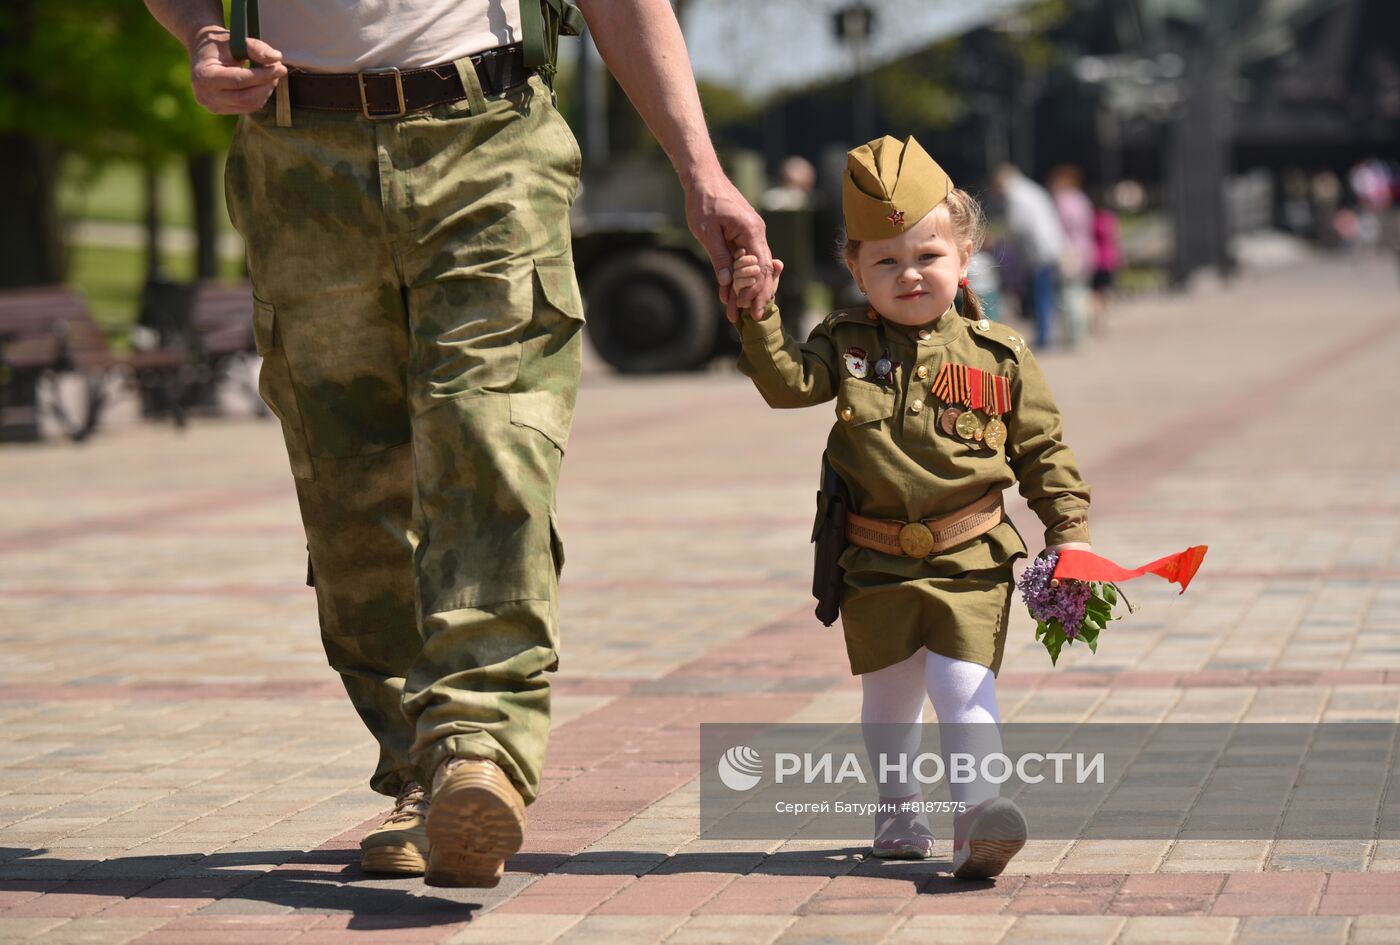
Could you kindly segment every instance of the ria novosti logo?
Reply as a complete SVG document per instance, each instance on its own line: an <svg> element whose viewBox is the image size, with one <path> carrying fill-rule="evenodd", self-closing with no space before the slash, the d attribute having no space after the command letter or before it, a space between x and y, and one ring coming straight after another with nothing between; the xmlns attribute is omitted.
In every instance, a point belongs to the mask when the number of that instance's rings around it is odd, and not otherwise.
<svg viewBox="0 0 1400 945"><path fill-rule="evenodd" d="M779 785L787 783L842 785L848 782L884 784L895 778L900 783L935 784L946 779L950 784L983 783L999 785L1013 780L1032 785L1048 780L1056 784L1105 783L1105 752L1028 752L1012 757L1002 752L979 753L951 752L946 758L935 752L875 756L869 775L855 752L774 752L774 782ZM723 786L735 791L749 791L761 781L764 773L763 754L747 745L737 745L724 752L716 766Z"/></svg>
<svg viewBox="0 0 1400 945"><path fill-rule="evenodd" d="M717 766L719 776L722 783L731 790L746 791L757 785L761 779L762 771L762 757L755 749L740 745L731 748L722 755Z"/></svg>

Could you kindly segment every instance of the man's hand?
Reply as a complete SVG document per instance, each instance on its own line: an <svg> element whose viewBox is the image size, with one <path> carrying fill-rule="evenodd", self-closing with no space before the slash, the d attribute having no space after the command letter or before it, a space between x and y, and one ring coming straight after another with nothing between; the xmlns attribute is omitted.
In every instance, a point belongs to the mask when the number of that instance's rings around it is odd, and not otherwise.
<svg viewBox="0 0 1400 945"><path fill-rule="evenodd" d="M776 291L776 273L772 271L773 260L766 239L766 228L762 219L722 173L704 185L686 187L686 212L689 228L710 256L720 289L720 298L726 305L726 316L731 323L737 323L740 309L748 308L756 320ZM743 247L752 247L761 276L748 286L741 288L734 283L735 255L743 254Z"/></svg>
<svg viewBox="0 0 1400 945"><path fill-rule="evenodd" d="M229 49L229 33L222 28L212 27L200 31L191 46L191 70L194 95L198 103L214 114L240 114L260 110L273 92L277 84L287 73L281 53L261 40L250 37L247 42L252 68L246 68L233 57Z"/></svg>
<svg viewBox="0 0 1400 945"><path fill-rule="evenodd" d="M733 262L733 274L731 288L731 295L741 295L767 278L771 278L772 290L775 294L783 266L782 261L773 257L771 265L766 267L761 264L758 257L741 248L737 250L738 256ZM761 318L767 300L761 305L754 305L750 314L753 319Z"/></svg>

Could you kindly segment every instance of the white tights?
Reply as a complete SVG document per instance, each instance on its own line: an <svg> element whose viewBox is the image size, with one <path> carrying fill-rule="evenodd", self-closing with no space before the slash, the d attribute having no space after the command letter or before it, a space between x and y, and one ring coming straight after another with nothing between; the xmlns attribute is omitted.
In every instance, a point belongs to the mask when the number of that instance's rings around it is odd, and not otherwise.
<svg viewBox="0 0 1400 945"><path fill-rule="evenodd" d="M902 753L911 759L919 752L925 694L931 699L940 725L941 752L946 765L950 753L968 753L977 758L1002 750L994 676L988 668L972 662L953 659L922 648L906 660L880 670L861 675L863 698L861 718L865 743L876 778L880 775L877 759L882 755L892 759ZM969 807L999 794L997 785L978 781L949 784L953 802L963 801ZM880 787L881 797L903 797L921 792L919 782L888 773Z"/></svg>

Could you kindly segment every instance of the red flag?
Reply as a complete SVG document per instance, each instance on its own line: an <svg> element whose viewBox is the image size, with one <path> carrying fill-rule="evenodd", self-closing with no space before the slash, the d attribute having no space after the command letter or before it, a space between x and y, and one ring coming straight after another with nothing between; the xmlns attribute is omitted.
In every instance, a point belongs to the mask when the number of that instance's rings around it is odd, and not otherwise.
<svg viewBox="0 0 1400 945"><path fill-rule="evenodd" d="M1158 575L1171 582L1180 584L1183 593L1201 565L1209 546L1203 545L1191 547L1179 553L1166 556L1136 569L1126 569L1101 556L1083 550L1064 550L1060 552L1053 578L1089 581L1121 582L1150 573Z"/></svg>

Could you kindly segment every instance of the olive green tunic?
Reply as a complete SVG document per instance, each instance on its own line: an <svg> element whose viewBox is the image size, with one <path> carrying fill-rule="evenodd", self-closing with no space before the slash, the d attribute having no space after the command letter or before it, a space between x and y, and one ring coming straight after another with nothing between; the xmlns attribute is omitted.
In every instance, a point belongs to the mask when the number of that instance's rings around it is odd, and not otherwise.
<svg viewBox="0 0 1400 945"><path fill-rule="evenodd" d="M1016 483L1045 527L1045 544L1089 540L1087 521L1089 491L1063 438L1061 417L1032 354L1016 331L992 321L970 322L951 308L927 331L891 323L862 309L836 311L815 328L806 343L798 344L784 332L774 305L758 321L742 319L740 367L774 408L806 407L836 399L836 420L828 440L828 458L851 492L853 511L868 517L904 521L933 520ZM1027 550L1009 518L985 534L946 551L916 560L850 545L842 557L846 585L842 602L842 621L852 673L864 674L906 659L923 646L936 653L1000 670L1013 584L1011 564ZM945 406L930 391L944 363L967 365L1007 377L1011 395L1006 444L999 451L944 431L937 420ZM855 349L864 351L869 367L867 377L852 376L846 355ZM892 384L876 380L874 365L885 354L895 363Z"/></svg>

